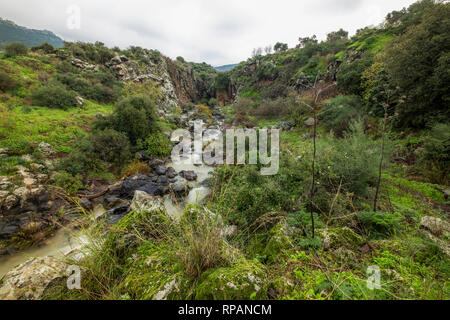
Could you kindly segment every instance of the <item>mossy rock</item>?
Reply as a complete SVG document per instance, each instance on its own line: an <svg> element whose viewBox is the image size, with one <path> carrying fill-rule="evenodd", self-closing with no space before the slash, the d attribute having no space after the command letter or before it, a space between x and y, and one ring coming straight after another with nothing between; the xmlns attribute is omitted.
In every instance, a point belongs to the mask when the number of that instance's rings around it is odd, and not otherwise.
<svg viewBox="0 0 450 320"><path fill-rule="evenodd" d="M286 223L280 223L271 229L270 233L270 237L264 250L263 253L267 258L267 263L276 263L281 262L286 255L288 250L293 246L287 234L287 227Z"/></svg>
<svg viewBox="0 0 450 320"><path fill-rule="evenodd" d="M199 284L194 293L195 299L204 300L237 300L260 299L266 299L267 295L266 274L263 266L258 261L254 260L250 261L245 259L240 259L228 267L224 267L210 270L206 272L201 276Z"/></svg>
<svg viewBox="0 0 450 320"><path fill-rule="evenodd" d="M354 231L347 227L341 228L334 228L317 231L322 236L323 240L323 246L325 250L334 249L338 248L343 247L351 249L355 249L360 247L364 245L365 241L362 237L354 232Z"/></svg>
<svg viewBox="0 0 450 320"><path fill-rule="evenodd" d="M182 298L181 294L183 285L190 281L184 275L182 267L178 262L171 247L167 245L157 244L150 242L145 242L137 251L137 256L134 260L129 262L131 266L125 280L120 284L119 289L122 295L129 295L132 299L143 300L160 300Z"/></svg>

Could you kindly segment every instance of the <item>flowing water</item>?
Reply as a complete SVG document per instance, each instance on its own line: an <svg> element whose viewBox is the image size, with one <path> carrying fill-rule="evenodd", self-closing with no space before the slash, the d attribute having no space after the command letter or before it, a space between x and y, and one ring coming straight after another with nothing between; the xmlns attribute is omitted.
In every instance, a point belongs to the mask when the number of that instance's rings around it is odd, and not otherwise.
<svg viewBox="0 0 450 320"><path fill-rule="evenodd" d="M72 231L66 228L62 228L56 232L54 236L43 242L39 247L31 248L9 256L0 257L0 279L7 273L19 265L34 257L57 256L64 256L88 243L87 238L76 231ZM205 199L210 193L210 189L200 184L210 177L210 173L214 171L213 167L203 164L194 166L192 156L183 156L182 160L167 165L173 167L177 172L184 171L194 171L198 176L197 181L191 183L193 187L184 202L177 203L170 197L165 197L164 202L164 206L168 214L174 217L181 217L186 204L202 204ZM219 134L215 133L205 134L204 141L213 143L218 140ZM94 216L97 217L103 213L101 207L94 208Z"/></svg>

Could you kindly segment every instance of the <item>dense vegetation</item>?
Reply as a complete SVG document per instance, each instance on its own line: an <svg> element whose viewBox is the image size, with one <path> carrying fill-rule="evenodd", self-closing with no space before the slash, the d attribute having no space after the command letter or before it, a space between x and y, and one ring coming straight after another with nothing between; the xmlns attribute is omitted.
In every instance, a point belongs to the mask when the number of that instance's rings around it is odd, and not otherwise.
<svg viewBox="0 0 450 320"><path fill-rule="evenodd" d="M319 42L315 36L300 38L296 49L277 42L273 54L255 50L253 56L229 71L217 73L210 65L191 63L178 56L174 64L208 83L207 93L202 99L178 107L176 116L187 113L208 121L219 104L212 92L237 88L237 100L220 109L227 114L227 125L237 127L281 127L280 170L275 176L260 176L260 165L224 166L216 168L209 182L211 193L203 206L187 206L180 219L174 219L162 210L133 210L115 226L96 224L91 228L91 243L85 249L89 255L78 261L69 261L84 268L82 290L67 291L65 284L54 284L46 298L69 299L447 299L450 295L449 232L448 228L450 160L449 87L449 34L450 4L438 1L422 0L403 10L391 12L381 26L361 28L351 39L345 29L330 33L325 41ZM3 53L0 59L1 116L0 121L0 147L7 147L12 156L0 158L1 174L14 175L14 165L23 164L22 154L36 153L36 144L43 141L53 143L60 157L53 183L72 195L83 189L88 178L102 178L110 181L149 171L148 165L135 159L139 151L160 158L168 158L172 147L164 130L175 129L179 122L157 117L162 105L160 88L152 81L134 82L120 81L107 65L115 56L124 56L141 68L166 59L157 51L131 47L127 50L111 49L99 43L68 43L60 50L47 45L29 51ZM381 269L381 290L369 290L366 285L368 267L376 265ZM67 57L75 57L96 66L98 71L78 69L68 62ZM441 227L435 232L424 231L423 218L435 218ZM76 106L79 96L86 100L84 106Z"/></svg>

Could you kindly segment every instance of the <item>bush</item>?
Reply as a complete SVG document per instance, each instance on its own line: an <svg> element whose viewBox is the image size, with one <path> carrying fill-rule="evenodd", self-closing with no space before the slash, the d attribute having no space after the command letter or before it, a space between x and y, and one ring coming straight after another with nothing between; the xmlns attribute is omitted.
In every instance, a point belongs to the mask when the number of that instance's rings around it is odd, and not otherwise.
<svg viewBox="0 0 450 320"><path fill-rule="evenodd" d="M289 112L289 110L285 99L281 98L277 98L279 99L265 101L255 109L250 112L251 114L255 116L270 117L275 117L283 115Z"/></svg>
<svg viewBox="0 0 450 320"><path fill-rule="evenodd" d="M5 51L8 55L14 56L15 55L26 55L28 52L28 48L27 46L23 44L18 42L14 42L3 46Z"/></svg>
<svg viewBox="0 0 450 320"><path fill-rule="evenodd" d="M388 237L396 233L400 228L400 224L403 219L402 215L398 213L380 212L381 211L375 212L369 211L371 212L362 212L358 213L358 217L362 224L365 226L371 237L375 239Z"/></svg>
<svg viewBox="0 0 450 320"><path fill-rule="evenodd" d="M156 123L157 118L155 110L155 101L144 95L135 95L122 99L116 106L114 112L110 119L109 123L115 130L126 134L133 145L135 145L139 139L143 140L150 136L151 133L157 132L159 128Z"/></svg>
<svg viewBox="0 0 450 320"><path fill-rule="evenodd" d="M74 176L67 172L63 171L55 175L54 179L55 185L63 189L69 193L69 194L74 195L80 190L84 188L81 175L76 175Z"/></svg>
<svg viewBox="0 0 450 320"><path fill-rule="evenodd" d="M73 107L77 104L76 99L76 94L73 92L66 89L62 84L57 83L53 83L46 86L44 86L38 89L31 94L31 98L33 103L39 106L43 106L51 108L67 109Z"/></svg>
<svg viewBox="0 0 450 320"><path fill-rule="evenodd" d="M138 174L145 174L149 175L151 172L150 168L147 163L139 161L136 160L129 164L122 172L121 176L124 177L129 177Z"/></svg>
<svg viewBox="0 0 450 320"><path fill-rule="evenodd" d="M159 158L163 158L168 157L171 153L172 149L172 145L167 135L161 132L156 132L152 134L142 142L138 144L141 149L145 150L147 154Z"/></svg>
<svg viewBox="0 0 450 320"><path fill-rule="evenodd" d="M337 136L342 137L343 133L349 130L350 123L354 120L359 116L361 107L360 98L356 96L343 96L341 95L326 101L324 106L319 114L319 118L324 127L328 130L334 132Z"/></svg>
<svg viewBox="0 0 450 320"><path fill-rule="evenodd" d="M33 47L32 46L31 51L35 52L36 51L42 50L45 54L50 54L55 52L55 48L51 45L46 42L42 44L43 45Z"/></svg>
<svg viewBox="0 0 450 320"><path fill-rule="evenodd" d="M338 186L342 178L342 186L344 190L351 192L358 196L363 196L367 194L367 189L369 185L373 185L376 179L380 156L380 147L378 142L372 140L365 135L362 122L360 121L353 123L350 127L350 132L346 133L343 139L332 138L328 141L324 140L325 148L320 152L327 155L319 160L319 166L322 179L321 184L326 185L332 180L334 186ZM387 164L391 148L388 142L386 148L385 161Z"/></svg>
<svg viewBox="0 0 450 320"><path fill-rule="evenodd" d="M15 89L18 86L18 82L7 74L3 72L0 72L0 90L3 91L7 91Z"/></svg>
<svg viewBox="0 0 450 320"><path fill-rule="evenodd" d="M125 134L116 131L111 129L106 129L102 131L95 131L89 136L89 140L91 144L91 155L92 157L118 166L122 166L125 162L131 158L130 144Z"/></svg>

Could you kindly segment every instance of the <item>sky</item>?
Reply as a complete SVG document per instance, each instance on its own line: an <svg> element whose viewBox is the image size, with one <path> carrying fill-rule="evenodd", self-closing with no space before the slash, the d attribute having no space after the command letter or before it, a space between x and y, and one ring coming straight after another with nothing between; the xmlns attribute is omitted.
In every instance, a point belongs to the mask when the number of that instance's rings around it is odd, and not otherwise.
<svg viewBox="0 0 450 320"><path fill-rule="evenodd" d="M352 35L360 28L370 25L378 25L389 12L410 6L416 0L229 0L225 1L207 0L129 0L125 1L109 0L1 0L0 5L0 17L30 28L50 30L67 41L103 42L109 47L117 46L124 49L131 45L135 45L150 49L157 49L167 56L174 58L181 56L189 61L206 62L214 66L236 63L245 60L251 55L253 48L273 45L277 42L287 43L291 48L296 45L299 37L315 35L322 41L328 33L342 28Z"/></svg>

